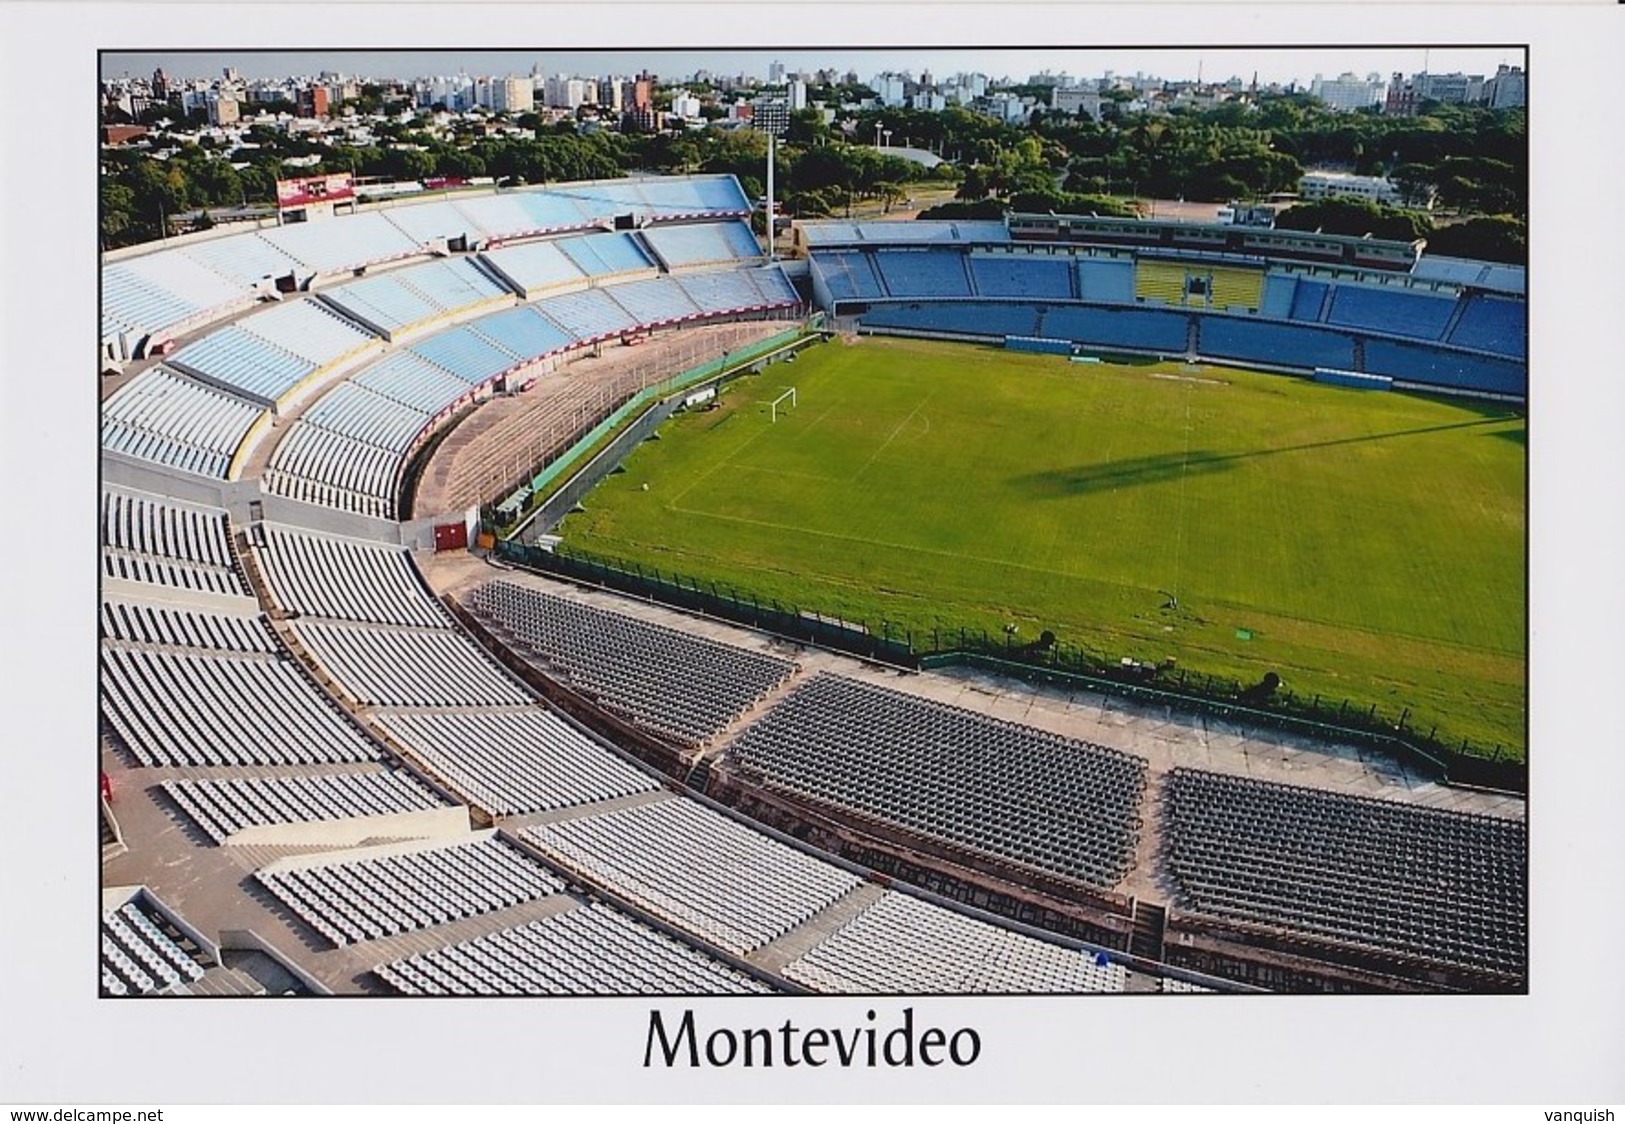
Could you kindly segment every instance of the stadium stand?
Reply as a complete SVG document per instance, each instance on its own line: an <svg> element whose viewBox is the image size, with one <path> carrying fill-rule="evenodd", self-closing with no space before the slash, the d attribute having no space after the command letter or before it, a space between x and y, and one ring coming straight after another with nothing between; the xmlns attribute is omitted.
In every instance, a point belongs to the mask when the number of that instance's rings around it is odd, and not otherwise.
<svg viewBox="0 0 1625 1124"><path fill-rule="evenodd" d="M603 290L594 289L563 294L549 299L540 308L546 317L578 342L583 344L612 337L636 328L636 321Z"/></svg>
<svg viewBox="0 0 1625 1124"><path fill-rule="evenodd" d="M443 806L443 801L402 771L383 770L337 774L164 781L160 787L217 845L247 828L286 823L309 823L423 810Z"/></svg>
<svg viewBox="0 0 1625 1124"><path fill-rule="evenodd" d="M1186 349L1188 321L1184 314L1128 308L1093 308L1073 306L1052 306L1042 314L1037 335L1071 340L1100 347L1182 354Z"/></svg>
<svg viewBox="0 0 1625 1124"><path fill-rule="evenodd" d="M848 994L927 994L1123 992L1128 974L1121 965L1092 953L1046 942L933 905L906 894L889 891L828 938L786 967L785 976L820 992Z"/></svg>
<svg viewBox="0 0 1625 1124"><path fill-rule="evenodd" d="M472 385L479 385L516 366L518 357L493 343L468 324L439 333L411 346L409 351Z"/></svg>
<svg viewBox="0 0 1625 1124"><path fill-rule="evenodd" d="M488 831L470 841L408 849L385 847L382 853L345 860L281 860L257 871L255 878L287 908L338 947L479 915L563 890L562 881Z"/></svg>
<svg viewBox="0 0 1625 1124"><path fill-rule="evenodd" d="M705 994L710 995L762 994L771 988L609 907L595 902L533 922L380 966L376 973L401 994L415 996L583 995L588 996Z"/></svg>
<svg viewBox="0 0 1625 1124"><path fill-rule="evenodd" d="M875 326L921 331L944 332L999 338L1006 336L1032 336L1038 334L1043 306L1013 303L956 302L941 304L919 304L878 306L864 318L864 323Z"/></svg>
<svg viewBox="0 0 1625 1124"><path fill-rule="evenodd" d="M383 211L352 215L339 222L293 223L258 232L258 236L315 275L337 274L420 254L425 249L391 222Z"/></svg>
<svg viewBox="0 0 1625 1124"><path fill-rule="evenodd" d="M382 519L395 516L394 482L399 463L398 453L350 438L302 421L296 422L278 446L261 480L266 492L311 504L330 507Z"/></svg>
<svg viewBox="0 0 1625 1124"><path fill-rule="evenodd" d="M897 298L918 298L971 297L971 279L966 269L966 256L961 252L949 250L874 250L869 255L888 293Z"/></svg>
<svg viewBox="0 0 1625 1124"><path fill-rule="evenodd" d="M236 450L264 411L263 406L204 384L163 366L156 366L138 375L101 404L102 449L157 463L188 473L218 479L226 479Z"/></svg>
<svg viewBox="0 0 1625 1124"><path fill-rule="evenodd" d="M790 661L710 640L506 581L483 584L473 593L470 604L541 661L545 670L605 708L680 744L696 745L715 735L791 675L795 667Z"/></svg>
<svg viewBox="0 0 1625 1124"><path fill-rule="evenodd" d="M1523 823L1178 767L1164 786L1166 866L1178 889L1177 902L1194 911L1319 934L1331 939L1398 953L1510 972L1524 971L1527 939L1526 896L1527 834Z"/></svg>
<svg viewBox="0 0 1625 1124"><path fill-rule="evenodd" d="M398 454L404 452L425 427L429 417L425 412L405 406L354 382L346 381L330 389L301 419L305 424L319 427L368 445L372 445Z"/></svg>
<svg viewBox="0 0 1625 1124"><path fill-rule="evenodd" d="M1214 267L1204 271L1208 284L1207 305L1216 310L1254 312L1259 311L1265 274L1259 270Z"/></svg>
<svg viewBox="0 0 1625 1124"><path fill-rule="evenodd" d="M474 334L526 362L532 361L574 347L576 341L543 316L536 307L525 306L483 317L467 326Z"/></svg>
<svg viewBox="0 0 1625 1124"><path fill-rule="evenodd" d="M824 281L835 301L854 299L879 299L889 295L875 267L873 257L865 252L823 252L812 259L812 267Z"/></svg>
<svg viewBox="0 0 1625 1124"><path fill-rule="evenodd" d="M1289 319L1293 306L1297 283L1297 278L1271 271L1264 278L1259 304L1259 315L1264 318L1279 320Z"/></svg>
<svg viewBox="0 0 1625 1124"><path fill-rule="evenodd" d="M636 325L652 327L697 318L702 312L675 279L662 277L617 285L604 291L624 309Z"/></svg>
<svg viewBox="0 0 1625 1124"><path fill-rule="evenodd" d="M1527 369L1521 360L1499 358L1393 341L1370 339L1364 343L1364 367L1367 372L1385 375L1407 382L1474 391L1487 391L1522 398L1527 392Z"/></svg>
<svg viewBox="0 0 1625 1124"><path fill-rule="evenodd" d="M100 984L103 995L124 996L187 992L187 985L202 978L206 972L197 947L162 917L132 899L113 909L104 909L101 916L100 937Z"/></svg>
<svg viewBox="0 0 1625 1124"><path fill-rule="evenodd" d="M738 956L754 950L798 926L862 883L855 875L770 838L693 801L676 797L528 828L522 837L561 865L593 879L678 928Z"/></svg>
<svg viewBox="0 0 1625 1124"><path fill-rule="evenodd" d="M563 239L557 243L561 251L586 275L600 281L610 278L654 273L655 267L629 232L604 232Z"/></svg>
<svg viewBox="0 0 1625 1124"><path fill-rule="evenodd" d="M348 381L423 414L427 417L437 414L471 392L471 385L417 354L409 351L396 351L353 375ZM502 312L498 317L510 315Z"/></svg>
<svg viewBox="0 0 1625 1124"><path fill-rule="evenodd" d="M533 300L551 291L582 287L588 283L588 276L560 247L560 241L542 241L509 246L485 251L482 256L494 270L506 279L527 300Z"/></svg>
<svg viewBox="0 0 1625 1124"><path fill-rule="evenodd" d="M1468 297L1448 338L1453 345L1522 359L1526 353L1526 307L1523 302L1475 294Z"/></svg>
<svg viewBox="0 0 1625 1124"><path fill-rule="evenodd" d="M272 634L257 616L235 616L175 606L104 600L101 611L101 630L104 637L141 644L208 649L224 652L273 653L278 650Z"/></svg>
<svg viewBox="0 0 1625 1124"><path fill-rule="evenodd" d="M1299 368L1308 365L1349 370L1354 364L1354 345L1351 337L1326 330L1302 327L1297 325L1208 315L1200 321L1200 350L1203 355L1242 360L1291 368Z"/></svg>
<svg viewBox="0 0 1625 1124"><path fill-rule="evenodd" d="M229 540L226 511L109 487L102 490L101 527L103 570L105 576L184 589L248 597L252 594L238 567Z"/></svg>
<svg viewBox="0 0 1625 1124"><path fill-rule="evenodd" d="M408 748L462 798L496 815L512 815L570 807L657 789L655 780L622 760L549 710L536 706L522 711L379 714L376 721L395 741Z"/></svg>
<svg viewBox="0 0 1625 1124"><path fill-rule="evenodd" d="M1326 315L1327 323L1431 340L1439 339L1451 317L1456 303L1453 298L1349 284L1339 284L1334 287L1331 303Z"/></svg>
<svg viewBox="0 0 1625 1124"><path fill-rule="evenodd" d="M967 259L976 295L984 297L1002 297L1036 300L1050 299L1069 300L1074 298L1071 259L1033 256L1028 254L972 254Z"/></svg>
<svg viewBox="0 0 1625 1124"><path fill-rule="evenodd" d="M1077 262L1077 277L1078 295L1083 301L1128 304L1134 301L1135 266L1131 260L1108 259L1094 260L1080 257Z"/></svg>
<svg viewBox="0 0 1625 1124"><path fill-rule="evenodd" d="M696 267L733 263L755 263L761 259L761 250L755 236L743 222L735 221L721 224L677 224L649 227L642 232L642 237L667 269L673 271Z"/></svg>
<svg viewBox="0 0 1625 1124"><path fill-rule="evenodd" d="M1294 320L1319 322L1324 319L1324 314L1332 286L1326 283L1299 279L1295 286L1288 318Z"/></svg>
<svg viewBox="0 0 1625 1124"><path fill-rule="evenodd" d="M103 268L101 298L105 332L108 327L135 332L143 336L172 333L190 324L210 321L251 303L256 298L252 282L234 281L184 253L149 254L109 265Z"/></svg>
<svg viewBox="0 0 1625 1124"><path fill-rule="evenodd" d="M1156 302L1174 305L1184 305L1186 295L1186 269L1181 265L1155 260L1140 259L1137 266L1135 280L1135 296L1137 300Z"/></svg>
<svg viewBox="0 0 1625 1124"><path fill-rule="evenodd" d="M885 820L932 838L1097 886L1109 887L1121 880L1130 867L1139 824L1137 809L1145 781L1146 761L1126 754L826 672L801 683L738 736L729 752L734 763L775 789Z"/></svg>
<svg viewBox="0 0 1625 1124"><path fill-rule="evenodd" d="M469 638L456 631L441 628L431 629L367 627L297 620L291 626L296 636L359 703L371 706L491 706L528 704L531 698L499 670Z"/></svg>
<svg viewBox="0 0 1625 1124"><path fill-rule="evenodd" d="M313 685L282 658L259 655L203 655L131 647L103 641L101 659L101 710L115 734L143 765L293 765L378 759L378 752Z"/></svg>
<svg viewBox="0 0 1625 1124"><path fill-rule="evenodd" d="M180 253L219 274L245 290L268 280L289 277L301 267L298 261L256 234L243 235L228 235L190 244L175 251L160 251L157 256L173 253Z"/></svg>
<svg viewBox="0 0 1625 1124"><path fill-rule="evenodd" d="M345 621L450 628L452 621L423 585L405 549L299 532L263 524L258 556L272 595L281 607L306 615Z"/></svg>
<svg viewBox="0 0 1625 1124"><path fill-rule="evenodd" d="M751 205L733 176L719 175L706 177L663 177L563 184L550 187L547 193L577 201L583 210L601 219L629 213L640 218L667 220L741 217L749 213Z"/></svg>

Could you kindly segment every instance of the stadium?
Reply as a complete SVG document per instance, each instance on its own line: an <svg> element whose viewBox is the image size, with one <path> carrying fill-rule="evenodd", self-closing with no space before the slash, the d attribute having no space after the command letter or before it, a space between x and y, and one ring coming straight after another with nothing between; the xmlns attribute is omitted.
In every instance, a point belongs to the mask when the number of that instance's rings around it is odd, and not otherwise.
<svg viewBox="0 0 1625 1124"><path fill-rule="evenodd" d="M392 201L319 221L215 231L104 255L101 277L101 994L621 995L1521 992L1527 989L1527 847L1520 762L1468 752L1499 739L1522 758L1524 277L1520 268L1429 256L1422 245L1151 221L1012 214L1006 221L799 222L786 261L761 250L746 194L731 176L628 178ZM1035 544L1030 587L1001 568L1015 542L1065 545L1073 509L1024 531L1020 512L973 512L980 545L941 547L972 503L1014 473L1037 477L1114 447L1109 422L1146 439L1127 456L1154 479L1065 486L1097 506L1176 495L1175 529L1247 480L1199 466L1260 457L1272 467L1255 494L1277 496L1332 465L1358 479L1328 502L1352 513L1313 572L1350 591L1347 619L1284 603L1279 581L1238 586L1236 620L1215 613L1206 571L1256 569L1261 539L1192 539L1191 577L1166 590L1153 554L1080 577L1130 591L1120 612L1093 586L1071 587ZM1482 564L1483 585L1456 598L1367 608L1358 589L1409 588ZM1390 715L1363 692L1376 664L1404 666L1395 700L1457 712ZM1269 410L1269 454L1215 444L1241 414ZM1014 468L966 441L1016 415ZM1325 624L1282 677L1271 642ZM1144 508L1091 506L1081 518L1136 526ZM1033 435L1043 419L1089 437L1077 450ZM1024 416L1002 412L1027 384L1043 391ZM959 478L918 520L905 506ZM1427 531L1460 553L1434 560L1418 539ZM1454 746L1452 716L1489 715ZM1466 496L1470 528L1450 523L1448 499ZM1361 560L1368 537L1400 562Z"/></svg>

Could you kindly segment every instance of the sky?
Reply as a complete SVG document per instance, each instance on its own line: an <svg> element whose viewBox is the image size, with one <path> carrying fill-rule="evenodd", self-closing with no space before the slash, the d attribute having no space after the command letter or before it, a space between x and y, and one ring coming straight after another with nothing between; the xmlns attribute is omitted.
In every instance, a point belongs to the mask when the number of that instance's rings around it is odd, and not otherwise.
<svg viewBox="0 0 1625 1124"><path fill-rule="evenodd" d="M1524 66L1523 48L1404 47L1266 48L1141 48L1063 49L1054 47L977 49L797 47L780 50L701 49L691 50L627 49L596 51L531 50L387 51L290 51L108 52L102 56L102 77L147 76L160 66L170 78L217 78L228 65L248 79L311 75L330 70L350 77L407 79L464 72L472 76L526 74L538 65L544 74L565 73L586 76L633 73L645 67L667 82L705 69L717 74L766 77L770 62L782 61L789 70L852 69L865 81L884 71L931 71L938 79L963 71L1021 80L1045 70L1087 79L1109 71L1128 77L1140 72L1169 80L1251 78L1256 72L1261 83L1309 83L1318 73L1330 79L1348 70L1356 74L1428 71L1493 74L1498 63Z"/></svg>

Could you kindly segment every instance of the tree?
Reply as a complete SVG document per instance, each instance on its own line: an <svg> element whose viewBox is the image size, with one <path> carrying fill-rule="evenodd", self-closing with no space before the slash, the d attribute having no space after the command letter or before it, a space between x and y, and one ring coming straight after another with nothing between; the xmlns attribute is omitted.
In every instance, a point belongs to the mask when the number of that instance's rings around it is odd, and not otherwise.
<svg viewBox="0 0 1625 1124"><path fill-rule="evenodd" d="M1479 217L1437 228L1428 238L1427 253L1440 255L1524 265L1527 260L1527 230L1523 221L1511 215Z"/></svg>

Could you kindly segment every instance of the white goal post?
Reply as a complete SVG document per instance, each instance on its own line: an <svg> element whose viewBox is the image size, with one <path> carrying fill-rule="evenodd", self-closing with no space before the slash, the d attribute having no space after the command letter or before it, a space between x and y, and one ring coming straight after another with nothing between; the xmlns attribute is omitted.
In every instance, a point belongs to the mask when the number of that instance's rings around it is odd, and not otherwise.
<svg viewBox="0 0 1625 1124"><path fill-rule="evenodd" d="M796 388L791 387L772 401L770 405L772 423L776 423L781 404L788 398L790 409L797 405L797 397Z"/></svg>

